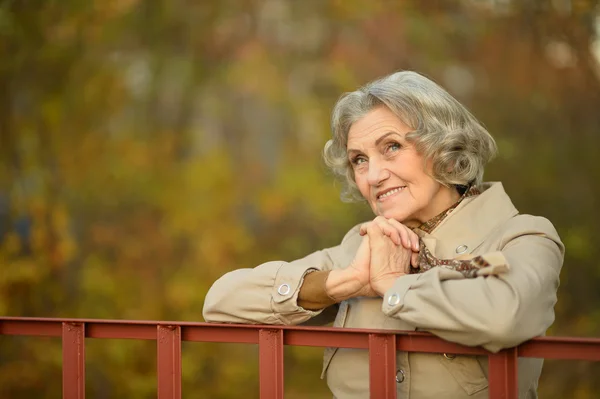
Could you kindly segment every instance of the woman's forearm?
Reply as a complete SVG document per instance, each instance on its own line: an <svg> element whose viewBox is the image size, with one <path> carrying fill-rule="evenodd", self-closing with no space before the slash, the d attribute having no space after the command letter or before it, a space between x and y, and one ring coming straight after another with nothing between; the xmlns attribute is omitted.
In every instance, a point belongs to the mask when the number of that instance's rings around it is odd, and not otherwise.
<svg viewBox="0 0 600 399"><path fill-rule="evenodd" d="M300 288L297 301L298 305L307 310L319 310L332 305L337 302L327 294L326 287L326 282L330 272L328 271L317 271L308 274L304 277L304 281Z"/></svg>
<svg viewBox="0 0 600 399"><path fill-rule="evenodd" d="M352 272L350 268L346 269L335 269L331 271L319 271L311 273L305 276L304 282L300 288L298 299L298 305L308 310L319 310L352 297L361 296L372 296L370 287L367 279L367 284L361 283Z"/></svg>

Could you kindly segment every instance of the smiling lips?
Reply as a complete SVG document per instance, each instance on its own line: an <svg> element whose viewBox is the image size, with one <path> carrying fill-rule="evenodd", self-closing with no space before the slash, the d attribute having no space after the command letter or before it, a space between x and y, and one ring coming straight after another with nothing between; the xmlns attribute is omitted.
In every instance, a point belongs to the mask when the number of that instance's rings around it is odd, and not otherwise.
<svg viewBox="0 0 600 399"><path fill-rule="evenodd" d="M402 191L407 186L400 186L402 187L397 187L386 190L383 191L377 194L376 197L378 201L382 201L389 197Z"/></svg>

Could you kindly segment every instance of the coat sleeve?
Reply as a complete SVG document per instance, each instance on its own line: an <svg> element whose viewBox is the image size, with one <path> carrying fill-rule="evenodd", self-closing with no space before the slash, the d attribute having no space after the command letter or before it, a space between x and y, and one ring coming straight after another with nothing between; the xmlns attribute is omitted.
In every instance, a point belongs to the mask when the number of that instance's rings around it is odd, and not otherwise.
<svg viewBox="0 0 600 399"><path fill-rule="evenodd" d="M564 254L564 248L554 228L547 219L522 214L512 220L519 219L519 223L508 221L497 255L504 256L510 269L506 274L466 279L458 272L436 267L422 274L404 276L399 278L383 298L382 310L387 316L399 318L421 330L428 331L446 340L470 346L481 346L493 352L517 345L536 336L543 335L554 320L554 308Z"/></svg>
<svg viewBox="0 0 600 399"><path fill-rule="evenodd" d="M315 252L301 259L290 262L278 261L267 262L251 269L238 269L224 275L213 284L206 295L203 311L203 317L207 322L294 325L303 323L322 313L322 310L316 311L311 311L298 306L297 301L300 288L307 273L312 270L328 271L340 267L347 266L339 264L346 258L341 254L348 250L344 247L348 237L356 233L358 229L354 228L346 235L341 245ZM332 312L325 312L318 320L324 324L334 320L322 320L324 316L331 316Z"/></svg>

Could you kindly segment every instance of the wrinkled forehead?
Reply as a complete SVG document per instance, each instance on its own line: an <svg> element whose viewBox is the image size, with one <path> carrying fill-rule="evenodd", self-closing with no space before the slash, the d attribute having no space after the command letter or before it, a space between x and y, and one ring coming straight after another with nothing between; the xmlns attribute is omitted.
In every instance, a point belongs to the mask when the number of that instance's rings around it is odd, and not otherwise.
<svg viewBox="0 0 600 399"><path fill-rule="evenodd" d="M379 137L391 132L398 133L401 137L412 130L402 120L386 107L379 107L372 110L351 125L348 133L347 148L359 147L375 143Z"/></svg>

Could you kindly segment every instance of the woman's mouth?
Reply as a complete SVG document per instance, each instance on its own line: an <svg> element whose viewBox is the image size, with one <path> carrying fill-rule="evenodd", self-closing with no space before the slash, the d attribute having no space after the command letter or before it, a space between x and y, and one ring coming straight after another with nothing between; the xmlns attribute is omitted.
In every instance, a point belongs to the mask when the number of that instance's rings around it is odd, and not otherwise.
<svg viewBox="0 0 600 399"><path fill-rule="evenodd" d="M403 187L398 187L390 189L379 194L378 193L376 197L378 201L382 201L400 192L407 187L405 186L401 186Z"/></svg>

